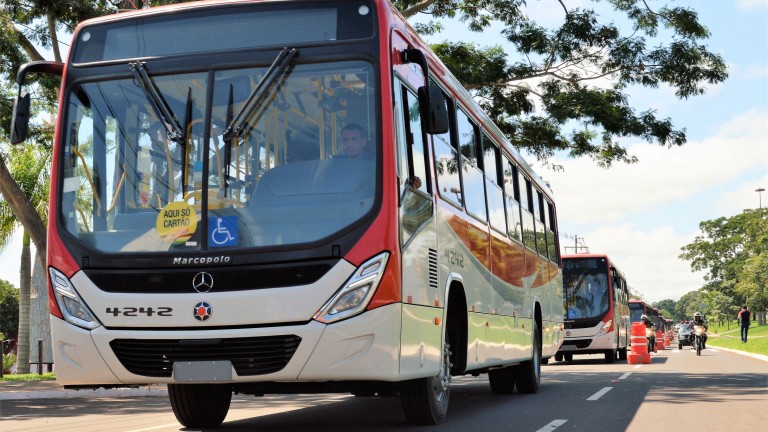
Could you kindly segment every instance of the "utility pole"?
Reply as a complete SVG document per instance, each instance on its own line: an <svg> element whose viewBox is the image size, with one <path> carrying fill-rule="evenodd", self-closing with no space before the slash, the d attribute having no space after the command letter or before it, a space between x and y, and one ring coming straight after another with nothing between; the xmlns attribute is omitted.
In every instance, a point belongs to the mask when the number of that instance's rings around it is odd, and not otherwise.
<svg viewBox="0 0 768 432"><path fill-rule="evenodd" d="M571 235L563 233L560 233L560 236L570 239L574 240L574 246L563 246L565 254L569 249L573 249L573 253L576 254L581 253L580 250L585 251L582 253L589 253L589 249L584 242L584 238L577 235Z"/></svg>

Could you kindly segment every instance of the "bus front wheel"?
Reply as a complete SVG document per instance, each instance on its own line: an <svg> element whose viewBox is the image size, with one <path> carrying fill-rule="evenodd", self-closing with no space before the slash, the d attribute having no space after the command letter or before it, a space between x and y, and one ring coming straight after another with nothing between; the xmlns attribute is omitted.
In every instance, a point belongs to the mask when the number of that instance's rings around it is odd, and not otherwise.
<svg viewBox="0 0 768 432"><path fill-rule="evenodd" d="M450 394L450 384L451 380L450 363L451 350L446 337L444 343L441 369L437 376L417 379L403 382L401 386L400 393L403 411L408 422L415 425L437 425L443 421L447 413Z"/></svg>
<svg viewBox="0 0 768 432"><path fill-rule="evenodd" d="M232 388L226 385L204 384L168 384L168 393L172 409L179 423L188 428L210 428L219 426L224 420L230 407L232 392Z"/></svg>

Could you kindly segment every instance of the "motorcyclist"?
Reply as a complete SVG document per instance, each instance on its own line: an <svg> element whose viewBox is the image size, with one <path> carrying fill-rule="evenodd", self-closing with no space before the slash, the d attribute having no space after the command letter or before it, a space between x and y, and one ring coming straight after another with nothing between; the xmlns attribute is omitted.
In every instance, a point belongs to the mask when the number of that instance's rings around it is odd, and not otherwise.
<svg viewBox="0 0 768 432"><path fill-rule="evenodd" d="M693 320L691 324L695 330L695 326L701 326L704 328L702 348L706 348L707 334L708 327L701 313L696 311L694 314ZM692 350L696 348L693 344L693 338L695 334L695 331L691 333Z"/></svg>
<svg viewBox="0 0 768 432"><path fill-rule="evenodd" d="M656 352L656 335L654 323L650 320L646 314L641 314L641 322L645 325L648 342L648 348L649 354L651 351ZM650 332L648 331L650 328Z"/></svg>

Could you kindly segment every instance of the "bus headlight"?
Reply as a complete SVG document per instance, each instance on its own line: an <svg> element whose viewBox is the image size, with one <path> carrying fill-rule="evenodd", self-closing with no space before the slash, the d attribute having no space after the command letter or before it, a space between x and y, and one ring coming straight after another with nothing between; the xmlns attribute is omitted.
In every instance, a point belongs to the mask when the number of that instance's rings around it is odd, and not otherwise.
<svg viewBox="0 0 768 432"><path fill-rule="evenodd" d="M608 320L601 328L598 334L599 335L604 335L608 333L611 327L612 321L613 320Z"/></svg>
<svg viewBox="0 0 768 432"><path fill-rule="evenodd" d="M64 318L68 322L79 327L90 330L97 328L101 325L79 295L67 277L56 269L50 267L49 271L53 290L57 302Z"/></svg>
<svg viewBox="0 0 768 432"><path fill-rule="evenodd" d="M325 323L333 323L357 315L365 309L376 290L386 267L389 256L389 252L384 252L363 263L347 281L314 316L315 320Z"/></svg>

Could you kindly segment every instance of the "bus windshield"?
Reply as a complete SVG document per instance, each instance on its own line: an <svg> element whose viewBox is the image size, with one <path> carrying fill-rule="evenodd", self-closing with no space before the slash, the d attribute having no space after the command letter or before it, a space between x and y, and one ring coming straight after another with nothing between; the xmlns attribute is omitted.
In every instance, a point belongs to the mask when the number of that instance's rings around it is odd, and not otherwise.
<svg viewBox="0 0 768 432"><path fill-rule="evenodd" d="M151 66L131 64L142 72L132 78L86 82L74 87L67 98L65 123L62 131L63 157L60 216L67 231L88 247L107 253L130 252L193 251L215 248L267 247L312 242L332 235L356 222L373 209L376 190L376 86L373 66L361 60L306 64L285 61L281 70L264 79L270 66L152 76ZM348 149L342 142L343 135L354 128L358 149ZM224 133L236 122L237 133Z"/></svg>
<svg viewBox="0 0 768 432"><path fill-rule="evenodd" d="M604 258L580 258L563 260L563 279L566 310L566 319L598 318L608 312L610 303L607 265Z"/></svg>
<svg viewBox="0 0 768 432"><path fill-rule="evenodd" d="M641 315L645 314L645 310L644 305L640 303L631 302L629 303L630 315L630 322L637 322L641 321Z"/></svg>

